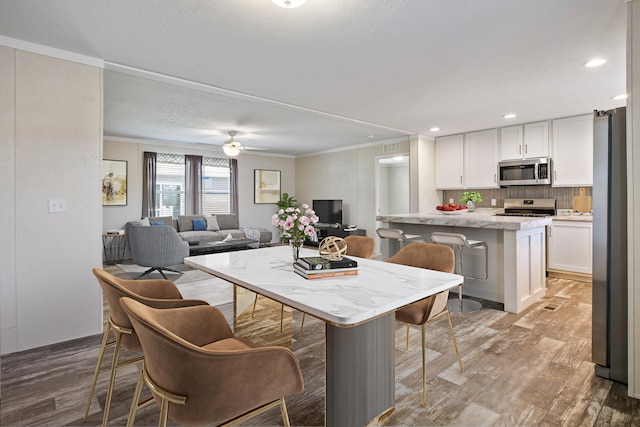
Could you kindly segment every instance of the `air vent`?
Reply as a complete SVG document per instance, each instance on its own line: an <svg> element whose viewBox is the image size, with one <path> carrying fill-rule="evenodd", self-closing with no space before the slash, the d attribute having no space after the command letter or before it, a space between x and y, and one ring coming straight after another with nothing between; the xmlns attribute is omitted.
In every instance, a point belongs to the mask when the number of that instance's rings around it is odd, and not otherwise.
<svg viewBox="0 0 640 427"><path fill-rule="evenodd" d="M383 153L390 153L399 152L400 150L400 143L398 142L394 143L386 144L383 145Z"/></svg>

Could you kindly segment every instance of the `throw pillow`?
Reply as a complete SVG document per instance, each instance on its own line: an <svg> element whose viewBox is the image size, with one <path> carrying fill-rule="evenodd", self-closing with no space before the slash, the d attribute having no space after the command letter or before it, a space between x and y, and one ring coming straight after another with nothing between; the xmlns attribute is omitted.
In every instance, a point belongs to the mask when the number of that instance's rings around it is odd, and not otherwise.
<svg viewBox="0 0 640 427"><path fill-rule="evenodd" d="M207 224L205 220L203 219L193 219L192 222L194 231L206 231L207 229Z"/></svg>
<svg viewBox="0 0 640 427"><path fill-rule="evenodd" d="M209 216L211 217L206 217L207 229L209 231L219 231L220 229L219 225L218 224L216 216Z"/></svg>
<svg viewBox="0 0 640 427"><path fill-rule="evenodd" d="M146 217L138 221L137 225L148 226L150 226L150 222L148 217Z"/></svg>
<svg viewBox="0 0 640 427"><path fill-rule="evenodd" d="M164 226L164 222L158 222L150 221L149 224L151 226Z"/></svg>

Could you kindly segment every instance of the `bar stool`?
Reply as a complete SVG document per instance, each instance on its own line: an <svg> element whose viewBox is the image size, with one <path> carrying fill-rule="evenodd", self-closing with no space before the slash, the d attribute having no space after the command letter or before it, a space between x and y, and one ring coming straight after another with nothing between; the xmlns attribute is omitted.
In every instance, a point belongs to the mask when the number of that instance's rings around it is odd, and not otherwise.
<svg viewBox="0 0 640 427"><path fill-rule="evenodd" d="M421 235L405 234L402 229L379 228L375 231L380 238L386 238L396 240L400 242L401 250L407 243L418 242L426 242L425 237Z"/></svg>
<svg viewBox="0 0 640 427"><path fill-rule="evenodd" d="M430 236L433 243L451 246L456 253L456 273L472 279L481 280L486 280L488 277L488 248L486 242L475 240L468 240L465 235L457 233L437 232L433 232ZM484 250L485 266L483 277L465 276L463 266L463 259L462 252L464 248L471 249L475 249ZM462 283L458 291L458 304L449 303L449 310L455 312L459 312L466 313L479 310L483 307L479 302L466 298L463 299L462 292Z"/></svg>

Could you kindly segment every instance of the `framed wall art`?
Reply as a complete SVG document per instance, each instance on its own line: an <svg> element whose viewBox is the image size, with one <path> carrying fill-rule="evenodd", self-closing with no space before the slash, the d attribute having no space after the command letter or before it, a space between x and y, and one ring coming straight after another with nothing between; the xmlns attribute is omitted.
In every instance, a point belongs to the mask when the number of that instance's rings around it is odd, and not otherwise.
<svg viewBox="0 0 640 427"><path fill-rule="evenodd" d="M101 174L102 180L101 184L102 188L102 206L127 206L127 161L113 160L103 160Z"/></svg>
<svg viewBox="0 0 640 427"><path fill-rule="evenodd" d="M254 204L275 204L280 200L281 192L281 171L277 170L270 170L254 169Z"/></svg>

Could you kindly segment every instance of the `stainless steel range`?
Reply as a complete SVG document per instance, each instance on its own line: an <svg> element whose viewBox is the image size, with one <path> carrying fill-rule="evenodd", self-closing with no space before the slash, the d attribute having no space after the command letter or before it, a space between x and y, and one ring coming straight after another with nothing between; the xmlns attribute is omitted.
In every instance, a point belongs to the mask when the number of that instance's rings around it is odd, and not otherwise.
<svg viewBox="0 0 640 427"><path fill-rule="evenodd" d="M510 216L533 217L544 217L551 216L556 214L556 199L505 199L504 204L504 213L496 214L498 216Z"/></svg>

